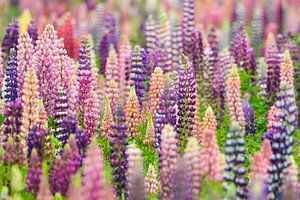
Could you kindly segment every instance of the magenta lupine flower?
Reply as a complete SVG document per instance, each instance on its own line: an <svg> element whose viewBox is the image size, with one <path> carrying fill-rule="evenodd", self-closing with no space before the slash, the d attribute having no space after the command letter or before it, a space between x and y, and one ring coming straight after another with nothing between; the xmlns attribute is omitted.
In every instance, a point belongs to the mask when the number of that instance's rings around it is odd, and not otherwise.
<svg viewBox="0 0 300 200"><path fill-rule="evenodd" d="M110 164L113 169L112 175L113 177L112 179L115 190L115 193L120 197L124 191L125 187L126 175L125 176L127 169L127 156L125 152L128 144L126 140L127 140L127 134L128 128L126 124L126 120L124 110L121 104L120 103L114 113L114 121L112 125L111 126L112 131L110 134L110 145L111 147Z"/></svg>
<svg viewBox="0 0 300 200"><path fill-rule="evenodd" d="M77 81L78 83L78 99L77 106L79 106L81 110L80 109L80 113L84 111L85 100L87 96L88 96L91 89L91 51L88 37L87 36L83 36L81 40L79 52L79 58L78 77Z"/></svg>
<svg viewBox="0 0 300 200"><path fill-rule="evenodd" d="M172 62L172 67L173 71L177 71L178 67L178 64L180 60L180 54L183 53L183 49L182 36L182 27L180 24L176 24L172 29L171 34L171 44ZM192 46L193 46L194 45L192 40ZM193 50L195 48L191 47Z"/></svg>
<svg viewBox="0 0 300 200"><path fill-rule="evenodd" d="M42 174L41 161L36 149L33 149L32 151L28 169L28 172L26 178L26 182L27 188L26 186L26 191L32 193L36 195L39 189L40 179L40 178Z"/></svg>
<svg viewBox="0 0 300 200"><path fill-rule="evenodd" d="M196 102L196 97L195 78L194 71L192 65L189 60L189 58L182 54L181 57L181 61L179 69L179 90L177 103L178 109L177 116L178 116L176 129L178 136L180 139L180 144L183 145L186 143L188 136L191 136L194 128L194 120L193 120L196 110L195 106Z"/></svg>
<svg viewBox="0 0 300 200"><path fill-rule="evenodd" d="M183 18L182 25L183 49L183 53L186 55L190 56L192 43L192 33L195 27L195 1L193 0L184 0L183 3Z"/></svg>
<svg viewBox="0 0 300 200"><path fill-rule="evenodd" d="M68 144L65 145L64 150L62 156L57 156L51 168L50 181L52 193L54 193L58 192L63 195L67 195L68 186L70 182L71 177L75 174L76 174L80 166L80 157L78 149L75 140L75 136L71 135L69 138Z"/></svg>
<svg viewBox="0 0 300 200"><path fill-rule="evenodd" d="M19 29L18 22L16 21L8 25L7 25L5 34L2 41L2 50L4 61L8 56L9 52L11 48L17 48L19 33Z"/></svg>
<svg viewBox="0 0 300 200"><path fill-rule="evenodd" d="M20 97L22 97L23 93L23 86L25 77L25 73L26 73L28 68L31 67L32 67L33 61L32 63L32 58L34 51L34 44L33 46L32 40L27 32L21 34L18 40L18 44L17 49L18 49L17 56L17 61L18 69L17 67L18 77L18 92Z"/></svg>
<svg viewBox="0 0 300 200"><path fill-rule="evenodd" d="M274 102L275 96L278 91L280 82L280 73L281 57L280 53L275 45L271 47L266 49L266 53L265 58L267 65L267 95L268 95L271 102L271 103Z"/></svg>
<svg viewBox="0 0 300 200"><path fill-rule="evenodd" d="M134 144L130 145L129 145L127 151L126 149L127 161L127 166L128 166L126 174L126 191L127 189L126 195L128 199L128 200L141 199L146 199L145 196L144 180L143 169L143 163L142 154L141 150L137 148Z"/></svg>
<svg viewBox="0 0 300 200"><path fill-rule="evenodd" d="M28 33L31 39L32 39L32 42L35 46L36 44L36 42L38 38L38 28L36 23L32 21L28 24L27 31Z"/></svg>
<svg viewBox="0 0 300 200"><path fill-rule="evenodd" d="M4 81L5 86L4 93L4 98L5 102L14 101L15 101L18 96L18 78L17 65L16 50L14 49L10 49L9 54Z"/></svg>
<svg viewBox="0 0 300 200"><path fill-rule="evenodd" d="M100 199L104 199L106 191L105 189L104 172L104 166L102 154L101 150L98 146L96 142L97 141L92 141L92 142L89 146L87 152L85 160L84 158L83 171L83 181L82 179L83 184L82 189L83 200Z"/></svg>
<svg viewBox="0 0 300 200"><path fill-rule="evenodd" d="M166 125L162 131L161 142L160 161L161 179L161 194L160 194L162 199L171 199L172 197L172 190L173 176L175 172L179 155L178 154L178 142L176 138L176 133L171 125Z"/></svg>

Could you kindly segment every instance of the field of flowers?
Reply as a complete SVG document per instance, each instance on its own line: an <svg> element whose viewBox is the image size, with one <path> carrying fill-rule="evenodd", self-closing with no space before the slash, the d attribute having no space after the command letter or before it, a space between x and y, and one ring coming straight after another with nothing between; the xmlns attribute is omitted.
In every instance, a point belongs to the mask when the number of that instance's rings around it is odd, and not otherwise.
<svg viewBox="0 0 300 200"><path fill-rule="evenodd" d="M298 170L300 166L300 137L298 113L300 102L300 0L91 0L0 0L0 200L118 200L217 200L221 199L232 200L300 200L300 176Z"/></svg>

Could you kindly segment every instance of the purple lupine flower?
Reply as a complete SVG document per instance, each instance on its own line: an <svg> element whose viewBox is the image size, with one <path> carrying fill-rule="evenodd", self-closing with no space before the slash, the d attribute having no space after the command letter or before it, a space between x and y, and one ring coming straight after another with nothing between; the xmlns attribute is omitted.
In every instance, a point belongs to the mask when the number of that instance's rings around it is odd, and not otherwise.
<svg viewBox="0 0 300 200"><path fill-rule="evenodd" d="M177 71L178 65L180 58L180 54L183 53L182 33L182 26L179 24L175 24L171 32L171 42L172 56L172 60L173 66L172 64L173 71ZM193 40L192 42L192 47L193 45ZM193 50L193 47L192 48Z"/></svg>
<svg viewBox="0 0 300 200"><path fill-rule="evenodd" d="M9 136L7 140L3 145L3 147L2 145L4 153L1 156L1 160L5 166L11 166L17 164L21 165L25 165L25 160L26 158L23 151L24 149L23 143L21 143L15 140L10 136Z"/></svg>
<svg viewBox="0 0 300 200"><path fill-rule="evenodd" d="M151 17L150 15L145 24L145 28L144 33L145 34L146 46L145 48L148 54L152 54L156 49L158 41L157 42L157 37L156 24L152 16Z"/></svg>
<svg viewBox="0 0 300 200"><path fill-rule="evenodd" d="M230 50L232 55L234 59L234 63L238 65L237 66L241 67L246 71L248 72L249 70L249 60L247 52L248 47L247 46L247 40L245 28L242 24L239 28L238 32L235 37L232 44L231 43Z"/></svg>
<svg viewBox="0 0 300 200"><path fill-rule="evenodd" d="M200 31L195 29L192 33L191 38L192 43L191 46L191 57L194 69L195 69L196 79L198 86L200 86L203 80L204 76L204 74L203 74L205 69L202 67L204 67L202 61L203 63L203 52L204 54L203 46L202 35Z"/></svg>
<svg viewBox="0 0 300 200"><path fill-rule="evenodd" d="M178 99L177 103L178 109L177 116L178 116L176 129L178 136L180 140L180 144L183 145L186 143L187 137L192 135L194 127L194 117L196 110L195 106L196 102L196 94L195 79L194 70L191 63L190 64L189 58L182 54L181 59L179 70L179 86Z"/></svg>
<svg viewBox="0 0 300 200"><path fill-rule="evenodd" d="M30 131L28 135L27 142L27 148L28 146L27 153L27 157L30 158L31 158L31 154L33 149L37 149L36 150L40 158L42 158L43 154L44 154L43 150L44 150L43 148L46 136L50 135L50 132L47 130L43 130L38 127L39 126L34 125L33 126Z"/></svg>
<svg viewBox="0 0 300 200"><path fill-rule="evenodd" d="M31 155L28 168L28 172L26 178L26 182L27 188L26 186L26 191L32 193L36 195L39 189L40 179L40 178L42 174L42 169L40 156L38 154L36 149L33 149Z"/></svg>
<svg viewBox="0 0 300 200"><path fill-rule="evenodd" d="M16 21L7 26L5 34L2 41L2 50L4 58L5 61L7 57L9 55L11 47L12 48L17 48L19 33L19 29L18 22Z"/></svg>
<svg viewBox="0 0 300 200"><path fill-rule="evenodd" d="M52 166L51 165L51 170L50 179L51 189L53 193L59 192L60 194L65 195L67 194L68 187L72 176L75 175L80 167L80 157L78 149L75 140L75 136L71 135L68 141L68 144L65 145L64 150L62 156L57 156Z"/></svg>
<svg viewBox="0 0 300 200"><path fill-rule="evenodd" d="M252 83L255 83L255 79L254 77L256 76L257 66L257 62L255 58L255 53L253 48L249 48L247 51L247 53L249 61L249 71L252 76L251 79Z"/></svg>
<svg viewBox="0 0 300 200"><path fill-rule="evenodd" d="M219 48L218 39L217 37L215 28L211 28L208 34L208 41L210 48L212 52L212 64L215 66L217 64L218 58L218 54Z"/></svg>
<svg viewBox="0 0 300 200"><path fill-rule="evenodd" d="M183 38L182 42L183 46L183 53L186 55L190 56L192 43L191 43L192 41L191 36L192 38L192 33L195 27L195 1L193 0L184 0L183 3L183 12L182 31L182 36Z"/></svg>
<svg viewBox="0 0 300 200"><path fill-rule="evenodd" d="M95 52L99 47L100 42L102 39L103 33L104 33L103 29L104 15L104 8L103 4L99 4L96 6L95 13L95 20L93 26L93 33L92 33L94 40L94 44Z"/></svg>
<svg viewBox="0 0 300 200"><path fill-rule="evenodd" d="M246 122L245 129L245 133L248 134L255 134L256 132L255 118L253 110L253 108L249 102L250 98L250 95L245 93L244 98L242 105L243 110L245 119L245 124Z"/></svg>
<svg viewBox="0 0 300 200"><path fill-rule="evenodd" d="M269 95L270 103L274 102L276 93L278 92L280 80L280 75L281 57L280 53L275 45L271 47L266 49L266 54L265 58L267 65L267 86L266 90L268 97Z"/></svg>
<svg viewBox="0 0 300 200"><path fill-rule="evenodd" d="M18 82L17 63L16 50L14 49L10 49L9 55L7 63L6 71L5 76L5 80L4 78L5 83L4 96L5 102L12 101L14 101L18 96Z"/></svg>
<svg viewBox="0 0 300 200"><path fill-rule="evenodd" d="M155 141L154 146L158 149L160 149L161 137L162 130L166 124L170 124L173 126L177 125L176 124L176 107L175 109L176 101L176 96L174 83L172 83L172 81L168 75L165 80L163 93L162 94L160 99L159 108L156 113L155 120Z"/></svg>
<svg viewBox="0 0 300 200"><path fill-rule="evenodd" d="M276 45L278 49L280 52L284 52L285 48L285 44L287 43L289 39L287 35L278 34L276 38Z"/></svg>
<svg viewBox="0 0 300 200"><path fill-rule="evenodd" d="M55 136L62 144L65 140L65 137L63 128L62 127L63 119L67 116L68 104L68 100L67 95L63 87L61 85L58 89L58 93L57 98L55 101L54 109L55 127Z"/></svg>
<svg viewBox="0 0 300 200"><path fill-rule="evenodd" d="M245 157L246 153L244 137L243 132L241 128L238 123L239 122L234 121L231 125L229 132L227 136L225 147L225 152L227 167L226 165L224 179L226 183L224 185L224 189L227 190L229 189L229 184L232 183L235 185L236 189L236 196L240 199L247 199L247 181L245 177L246 170L244 166L245 161L246 159Z"/></svg>
<svg viewBox="0 0 300 200"><path fill-rule="evenodd" d="M145 63L144 65L145 59L145 50L141 49L140 46L135 46L135 47L132 54L131 61L130 78L129 76L130 82L130 87L135 86L136 92L137 95L140 103L140 108L142 108L143 102L145 95L146 85L145 87L146 75L147 73Z"/></svg>
<svg viewBox="0 0 300 200"><path fill-rule="evenodd" d="M261 46L261 42L263 41L264 31L264 23L263 12L261 7L257 5L255 5L255 9L253 15L253 16L251 24L251 46L256 50L258 50Z"/></svg>
<svg viewBox="0 0 300 200"><path fill-rule="evenodd" d="M34 45L36 45L36 42L38 38L38 28L36 23L32 21L28 24L27 31L28 33L33 42Z"/></svg>
<svg viewBox="0 0 300 200"><path fill-rule="evenodd" d="M99 45L99 53L101 69L100 69L102 74L105 76L105 71L106 61L109 54L109 49L111 44L113 44L115 50L118 52L118 39L116 23L116 18L111 14L110 14L106 16L103 23L104 23L104 27L105 31L104 35L103 35Z"/></svg>
<svg viewBox="0 0 300 200"><path fill-rule="evenodd" d="M92 82L91 75L91 51L88 37L84 36L81 40L79 52L79 58L78 77L77 81L78 83L78 103L77 103L81 110L79 111L83 112L85 99L88 95L91 88L91 80Z"/></svg>
<svg viewBox="0 0 300 200"><path fill-rule="evenodd" d="M113 169L113 173L112 171L113 177L113 183L115 190L116 194L120 197L124 191L125 187L126 177L127 165L127 161L126 148L128 144L126 140L127 140L127 133L128 128L126 124L126 122L125 113L123 108L122 105L118 105L117 108L114 113L114 121L112 125L111 124L112 131L110 135L111 154L110 157L111 166Z"/></svg>

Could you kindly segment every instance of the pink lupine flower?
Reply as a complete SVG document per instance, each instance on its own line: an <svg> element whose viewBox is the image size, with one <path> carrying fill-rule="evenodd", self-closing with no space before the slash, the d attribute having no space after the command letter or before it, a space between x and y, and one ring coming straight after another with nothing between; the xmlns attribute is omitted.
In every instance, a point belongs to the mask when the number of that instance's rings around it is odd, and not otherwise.
<svg viewBox="0 0 300 200"><path fill-rule="evenodd" d="M158 183L159 183L157 179L157 174L155 170L153 165L151 163L148 168L148 169L145 179L145 183L146 193L149 195L156 195L158 192Z"/></svg>
<svg viewBox="0 0 300 200"><path fill-rule="evenodd" d="M101 124L101 129L100 129L102 132L102 137L107 138L109 137L109 134L111 130L111 126L113 121L113 115L108 97L106 97L105 104L104 112Z"/></svg>
<svg viewBox="0 0 300 200"><path fill-rule="evenodd" d="M47 175L41 175L41 180L39 186L39 190L37 194L37 200L53 200L54 198L50 190L49 183L48 184L48 179Z"/></svg>
<svg viewBox="0 0 300 200"><path fill-rule="evenodd" d="M280 69L280 82L286 82L289 87L294 90L294 69L292 60L288 50L287 49L284 53L282 63Z"/></svg>

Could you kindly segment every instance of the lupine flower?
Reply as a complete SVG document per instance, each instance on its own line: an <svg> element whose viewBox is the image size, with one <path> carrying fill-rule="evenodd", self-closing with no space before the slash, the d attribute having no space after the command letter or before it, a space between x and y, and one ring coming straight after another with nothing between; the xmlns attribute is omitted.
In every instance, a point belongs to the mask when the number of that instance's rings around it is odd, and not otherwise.
<svg viewBox="0 0 300 200"><path fill-rule="evenodd" d="M32 42L35 46L36 44L36 42L38 38L38 28L35 22L32 21L28 24L27 31L29 35L32 40Z"/></svg>
<svg viewBox="0 0 300 200"><path fill-rule="evenodd" d="M230 116L230 120L231 122L235 121L239 122L240 127L244 130L245 126L245 119L243 110L242 106L240 90L241 84L240 78L237 70L237 66L236 65L232 65L232 70L231 68L230 74L227 80L226 87L226 95L227 107L229 111Z"/></svg>
<svg viewBox="0 0 300 200"><path fill-rule="evenodd" d="M18 96L18 80L17 65L16 50L14 49L10 49L9 54L4 81L5 81L4 96L5 102L12 101L14 101Z"/></svg>
<svg viewBox="0 0 300 200"><path fill-rule="evenodd" d="M192 41L191 36L193 31L195 27L195 4L194 0L184 0L183 3L183 18L182 25L183 49L183 53L187 55L190 55L191 51L190 53L192 44L191 43Z"/></svg>
<svg viewBox="0 0 300 200"><path fill-rule="evenodd" d="M202 82L198 81L202 86L204 90L203 100L205 104L209 104L212 103L212 85L213 73L212 66L213 68L212 57L212 52L209 46L208 45L205 49L204 47L203 56L202 64L203 72L203 78ZM199 93L200 93L199 89L198 92Z"/></svg>
<svg viewBox="0 0 300 200"><path fill-rule="evenodd" d="M236 194L238 198L242 199L246 199L247 197L247 182L245 178L246 169L244 168L246 150L245 149L244 133L238 122L234 121L233 121L230 128L229 132L227 136L225 147L225 151L227 166L225 170L226 172L224 178L226 182L224 185L224 189L228 190L228 185L229 183L233 183L235 185L236 189Z"/></svg>
<svg viewBox="0 0 300 200"><path fill-rule="evenodd" d="M75 141L75 137L76 136L72 135L70 137L67 145L65 145L64 150L62 156L57 156L51 168L50 180L51 188L52 192L54 193L58 192L63 195L67 195L68 186L70 182L70 179L72 175L76 174L76 173L80 166L80 157L78 149Z"/></svg>
<svg viewBox="0 0 300 200"><path fill-rule="evenodd" d="M83 36L81 40L79 52L79 58L78 77L77 81L78 83L78 99L77 106L79 106L81 110L80 109L80 113L84 111L85 100L89 93L91 89L91 51L90 46L89 39L87 36Z"/></svg>
<svg viewBox="0 0 300 200"><path fill-rule="evenodd" d="M42 159L49 159L49 157L47 158L46 155L52 154L51 156L56 152L46 152L47 150L51 150L46 148L48 148L47 145L51 145L49 138L50 134L49 131L41 129L35 125L33 125L28 134L27 141L27 148L28 146L27 153L27 157L30 158L31 156L32 151L34 148L37 152L39 157Z"/></svg>
<svg viewBox="0 0 300 200"><path fill-rule="evenodd" d="M82 195L82 199L86 200L93 199L102 199L107 191L105 189L104 170L104 166L102 154L101 150L98 146L96 142L97 141L92 141L92 142L88 148L87 152L86 157L84 160L83 169L83 178Z"/></svg>
<svg viewBox="0 0 300 200"><path fill-rule="evenodd" d="M148 113L148 117L147 124L146 133L144 143L147 144L152 145L154 143L155 137L155 131L153 122L151 113Z"/></svg>
<svg viewBox="0 0 300 200"><path fill-rule="evenodd" d="M142 154L141 150L137 148L134 144L130 145L129 145L126 151L127 159L128 165L127 163L128 168L126 174L126 187L127 191L126 195L129 195L126 197L130 200L139 199L146 199L145 196L144 180L143 173L143 163Z"/></svg>
<svg viewBox="0 0 300 200"><path fill-rule="evenodd" d="M197 139L193 137L191 137L188 142L185 150L185 154L184 157L187 164L188 170L187 168L189 177L192 187L192 199L199 199L199 196L201 188L201 164L200 151Z"/></svg>
<svg viewBox="0 0 300 200"><path fill-rule="evenodd" d="M256 133L255 118L253 108L249 102L250 98L250 95L245 93L244 98L242 105L245 121L245 133L248 134L254 134Z"/></svg>
<svg viewBox="0 0 300 200"><path fill-rule="evenodd" d="M172 179L172 194L171 198L166 198L169 199L192 199L192 184L190 180L189 173L191 171L187 171L188 165L184 158L183 157L178 160Z"/></svg>
<svg viewBox="0 0 300 200"><path fill-rule="evenodd" d="M144 31L146 43L146 49L147 53L152 54L153 54L157 47L157 42L158 44L157 37L158 37L157 35L156 24L152 16L149 16L145 23L145 29Z"/></svg>
<svg viewBox="0 0 300 200"><path fill-rule="evenodd" d="M64 47L67 51L68 56L69 56L72 58L77 59L78 55L77 50L78 52L78 46L77 41L74 35L72 19L72 17L70 13L67 13L64 18L63 23L59 26L57 31L59 37L64 39Z"/></svg>
<svg viewBox="0 0 300 200"><path fill-rule="evenodd" d="M78 109L77 104L78 97L77 80L77 75L73 75L70 79L69 86L67 94L68 94L68 115L70 115L74 117L77 117L77 113Z"/></svg>
<svg viewBox="0 0 300 200"><path fill-rule="evenodd" d="M109 50L109 54L106 61L105 74L106 81L108 82L108 80L115 80L116 83L119 83L119 73L120 75L119 69L119 65L117 57L116 52L113 45L111 43Z"/></svg>
<svg viewBox="0 0 300 200"><path fill-rule="evenodd" d="M55 126L55 137L62 142L63 142L63 136L64 138L62 124L64 117L68 116L67 115L68 103L67 95L62 86L61 85L58 89L58 96L56 100L54 108Z"/></svg>
<svg viewBox="0 0 300 200"><path fill-rule="evenodd" d="M33 149L31 154L31 158L29 163L28 172L26 179L27 188L26 189L27 192L30 192L36 195L37 191L38 193L40 183L40 179L42 174L41 161L36 150L37 149Z"/></svg>
<svg viewBox="0 0 300 200"><path fill-rule="evenodd" d="M141 123L141 117L139 103L137 95L135 89L135 87L133 86L130 91L129 97L126 103L126 106L125 110L127 123L128 129L128 134L132 137L137 137L139 133L138 134L137 128Z"/></svg>
<svg viewBox="0 0 300 200"><path fill-rule="evenodd" d="M8 56L11 48L17 48L18 41L19 35L19 30L18 22L16 21L12 23L8 25L7 25L5 34L2 41L2 50L4 61L6 61L6 59Z"/></svg>
<svg viewBox="0 0 300 200"><path fill-rule="evenodd" d="M94 45L95 49L98 49L99 47L100 41L102 40L103 32L104 34L103 27L103 23L105 14L104 11L104 7L102 3L98 3L95 10L95 20L93 26L93 31Z"/></svg>
<svg viewBox="0 0 300 200"><path fill-rule="evenodd" d="M293 156L290 156L290 163L291 163L288 169L288 174L285 181L287 182L284 184L290 184L295 193L297 194L299 193L298 184L299 186L298 179L298 170L299 172L297 165Z"/></svg>
<svg viewBox="0 0 300 200"><path fill-rule="evenodd" d="M263 12L260 6L255 6L255 11L254 9L253 17L251 25L251 45L256 49L258 49L261 42L262 42L263 38L264 25Z"/></svg>
<svg viewBox="0 0 300 200"><path fill-rule="evenodd" d="M81 174L78 172L77 174L72 176L71 179L68 189L67 196L68 200L75 200L83 198L82 197L81 179L80 181L81 177Z"/></svg>
<svg viewBox="0 0 300 200"><path fill-rule="evenodd" d="M109 136L109 134L112 122L113 122L113 115L108 97L106 97L105 103L105 107L103 116L101 124L101 129L100 129L102 132L102 136L106 138L110 137Z"/></svg>
<svg viewBox="0 0 300 200"><path fill-rule="evenodd" d="M18 78L18 92L20 97L22 97L23 93L23 89L24 81L28 68L31 68L33 64L32 59L32 58L34 51L34 46L32 42L32 40L27 32L21 34L18 40L18 44L17 49L18 49L17 56L17 62L18 68L17 66Z"/></svg>
<svg viewBox="0 0 300 200"><path fill-rule="evenodd" d="M19 17L19 24L18 22L19 27L19 31L21 34L27 31L28 24L29 24L31 20L31 16L29 10L26 9L26 11L25 9Z"/></svg>
<svg viewBox="0 0 300 200"><path fill-rule="evenodd" d="M268 94L270 101L271 99L271 103L274 102L275 96L278 91L279 87L280 79L280 70L281 60L281 56L276 46L271 47L266 49L266 53L265 60L267 64L267 96Z"/></svg>
<svg viewBox="0 0 300 200"><path fill-rule="evenodd" d="M27 138L27 136L33 125L37 123L39 115L38 104L38 98L39 94L38 89L38 82L37 77L33 68L29 68L26 74L24 82L24 87L22 86L23 90L22 92L23 94L22 99L23 107L22 118L21 135L25 138Z"/></svg>
<svg viewBox="0 0 300 200"><path fill-rule="evenodd" d="M116 82L113 79L106 82L105 93L108 98L109 98L111 105L112 110L114 110L116 107L118 102L119 96L119 92L118 83Z"/></svg>
<svg viewBox="0 0 300 200"><path fill-rule="evenodd" d="M158 192L158 183L159 183L157 179L157 174L153 165L151 163L148 168L147 173L145 178L145 182L146 194L151 195L156 195Z"/></svg>
<svg viewBox="0 0 300 200"><path fill-rule="evenodd" d="M149 97L149 102L148 106L150 110L150 112L154 119L155 120L156 113L159 108L160 99L161 97L164 85L164 75L162 69L158 67L157 66L154 70L154 71L151 76L150 81Z"/></svg>
<svg viewBox="0 0 300 200"><path fill-rule="evenodd" d="M290 56L289 51L285 51L283 57L282 62L280 68L280 82L286 82L293 91L294 89L294 72L292 60Z"/></svg>
<svg viewBox="0 0 300 200"><path fill-rule="evenodd" d="M219 48L218 39L217 37L215 28L211 28L208 34L208 43L212 52L211 57L212 66L211 66L214 70L215 72L216 65L218 61L218 54Z"/></svg>
<svg viewBox="0 0 300 200"><path fill-rule="evenodd" d="M269 176L268 171L269 166L270 166L263 157L261 153L260 152L256 152L253 157L252 161L251 162L251 172L249 178L250 176L250 183L248 184L252 185L257 183L257 181L259 181L263 183L267 183L266 182Z"/></svg>
<svg viewBox="0 0 300 200"><path fill-rule="evenodd" d="M208 175L208 180L220 181L220 172L218 164L219 156L219 149L216 138L216 135L214 131L209 129L207 129L203 131L203 142L202 147L200 151L201 165L201 175Z"/></svg>
<svg viewBox="0 0 300 200"><path fill-rule="evenodd" d="M25 165L25 160L26 159L24 154L23 151L24 148L23 143L18 142L15 140L10 136L9 136L3 146L4 153L1 155L1 159L4 165L8 165L11 166L15 164Z"/></svg>
<svg viewBox="0 0 300 200"><path fill-rule="evenodd" d="M204 130L208 129L213 131L216 135L217 127L217 123L215 115L211 107L210 106L206 109L205 114L203 118L203 122L201 124L201 129ZM203 140L198 140L199 142Z"/></svg>
<svg viewBox="0 0 300 200"><path fill-rule="evenodd" d="M182 30L182 26L179 24L175 24L171 31L171 40L172 64L173 62L172 67L173 71L177 71L178 67L178 65L180 58L180 54L183 53L183 49L182 36L183 35ZM192 64L195 66L197 65ZM193 42L192 43L193 45Z"/></svg>
<svg viewBox="0 0 300 200"><path fill-rule="evenodd" d="M191 39L191 56L192 61L195 71L196 76L196 80L198 87L198 94L200 94L200 88L201 88L203 84L204 72L205 69L202 62L203 62L203 50L204 52L203 46L202 35L200 31L199 30L195 30L192 32Z"/></svg>
<svg viewBox="0 0 300 200"><path fill-rule="evenodd" d="M124 102L127 97L129 89L128 86L129 75L129 71L131 64L131 60L130 62L132 52L132 48L129 41L127 37L123 36L123 37L120 42L118 57L119 69L119 80L118 80L122 95L121 96Z"/></svg>
<svg viewBox="0 0 300 200"><path fill-rule="evenodd" d="M126 175L125 175L127 168L127 159L126 161L127 156L125 152L126 151L127 141L126 142L128 128L126 124L126 120L124 111L122 105L119 104L117 108L114 112L114 121L112 125L111 126L112 131L110 135L111 154L110 157L111 166L113 169L112 175L113 177L112 181L113 181L114 186L116 194L120 197L122 194L125 188Z"/></svg>
<svg viewBox="0 0 300 200"><path fill-rule="evenodd" d="M161 136L162 130L166 124L170 124L173 126L177 125L176 124L176 111L175 107L176 103L175 85L168 74L165 78L164 87L160 101L159 108L156 113L155 122L155 142L154 146L159 149L160 148Z"/></svg>
<svg viewBox="0 0 300 200"><path fill-rule="evenodd" d="M258 93L260 97L265 98L266 98L267 94L267 66L264 58L260 58L258 63L257 74L257 79L258 79L257 83L260 89Z"/></svg>
<svg viewBox="0 0 300 200"><path fill-rule="evenodd" d="M132 54L131 61L130 78L129 76L130 87L135 86L136 92L137 95L139 100L140 106L141 109L142 107L142 102L145 95L145 91L146 89L145 85L146 77L145 77L147 73L146 71L146 67L143 62L142 52L145 51L138 46L135 46L135 47Z"/></svg>
<svg viewBox="0 0 300 200"><path fill-rule="evenodd" d="M193 68L189 60L186 56L182 54L181 57L181 61L179 69L179 89L177 105L178 105L178 110L177 115L178 117L176 130L178 135L180 139L180 144L183 145L186 143L187 137L191 135L194 128L194 123L193 119L195 114L196 108L195 109L196 100L195 102L196 94L195 80Z"/></svg>
<svg viewBox="0 0 300 200"><path fill-rule="evenodd" d="M4 71L5 73L4 67L3 56L1 46L0 48L0 96L2 99L2 89L3 85Z"/></svg>
<svg viewBox="0 0 300 200"><path fill-rule="evenodd" d="M170 125L166 125L162 131L161 140L160 162L161 178L160 177L161 183L161 194L160 194L162 199L168 199L172 197L172 184L173 176L175 172L178 159L179 155L178 154L178 142L176 138L176 134L174 131L173 127Z"/></svg>
<svg viewBox="0 0 300 200"><path fill-rule="evenodd" d="M41 175L41 178L39 186L39 190L37 194L37 200L53 200L54 198L50 190L49 183L48 184L48 179L47 175Z"/></svg>
<svg viewBox="0 0 300 200"><path fill-rule="evenodd" d="M159 51L158 60L157 66L161 68L165 74L166 73L172 71L172 58L171 39L170 24L168 19L165 13L162 13L160 17L160 21L158 35L158 44L159 46L158 53Z"/></svg>
<svg viewBox="0 0 300 200"><path fill-rule="evenodd" d="M38 118L36 124L40 128L46 129L48 126L48 120L47 111L46 113L43 103L44 102L40 99L39 98L37 102L38 106L37 108L38 110Z"/></svg>

